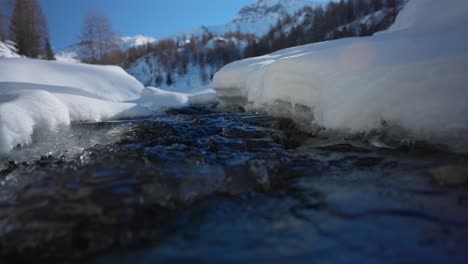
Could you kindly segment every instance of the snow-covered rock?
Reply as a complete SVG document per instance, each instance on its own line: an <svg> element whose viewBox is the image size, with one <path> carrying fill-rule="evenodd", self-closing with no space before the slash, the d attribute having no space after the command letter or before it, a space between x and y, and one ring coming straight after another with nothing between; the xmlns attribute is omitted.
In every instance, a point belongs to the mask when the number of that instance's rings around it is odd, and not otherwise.
<svg viewBox="0 0 468 264"><path fill-rule="evenodd" d="M213 87L225 102L235 102L250 109L260 109L275 114L291 115L307 121L309 125L350 133L367 132L382 129L382 125L402 128L402 135L418 140L425 140L448 146L454 151L468 152L468 78L466 71L468 67L468 2L464 0L441 1L437 0L411 0L399 15L394 25L388 31L365 38L351 38L297 47L280 51L266 56L235 62L225 67L214 76Z"/></svg>
<svg viewBox="0 0 468 264"><path fill-rule="evenodd" d="M55 132L62 126L66 126L75 121L97 121L148 116L154 113L146 108L130 102L120 102L139 98L144 87L132 77L124 72L121 68L113 66L94 66L81 64L45 61L20 58L18 59L0 59L0 154L6 153L18 145L26 145L31 143L34 134Z"/></svg>

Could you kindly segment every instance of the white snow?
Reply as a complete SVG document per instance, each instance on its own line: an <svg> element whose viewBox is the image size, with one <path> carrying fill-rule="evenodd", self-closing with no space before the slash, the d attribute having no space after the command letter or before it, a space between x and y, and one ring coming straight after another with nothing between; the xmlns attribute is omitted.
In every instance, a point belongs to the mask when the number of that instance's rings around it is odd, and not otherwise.
<svg viewBox="0 0 468 264"><path fill-rule="evenodd" d="M22 57L16 53L18 52L17 51L14 43L10 41L6 41L4 42L0 41L0 58L17 58Z"/></svg>
<svg viewBox="0 0 468 264"><path fill-rule="evenodd" d="M134 36L125 36L120 38L120 45L121 49L126 50L133 47L137 47L157 42L157 39L152 37L141 35L138 35Z"/></svg>
<svg viewBox="0 0 468 264"><path fill-rule="evenodd" d="M78 52L75 50L73 50L69 49L71 50L60 51L53 56L55 56L55 60L59 62L78 63L80 62Z"/></svg>
<svg viewBox="0 0 468 264"><path fill-rule="evenodd" d="M13 82L28 83L75 88L95 95L108 100L119 101L131 100L139 98L140 94L144 87L134 78L126 73L122 68L115 66L99 66L83 64L38 60L24 59L0 59L0 82Z"/></svg>
<svg viewBox="0 0 468 264"><path fill-rule="evenodd" d="M275 114L290 115L307 121L309 125L350 133L367 132L382 129L383 120L388 125L401 128L405 135L417 140L425 140L448 146L454 151L468 153L468 76L465 71L468 67L468 2L464 0L441 1L437 0L411 0L400 14L395 23L388 31L368 38L352 38L309 45L284 50L266 56L235 62L225 67L214 76L213 86L218 95L227 102L237 102L250 109L260 109Z"/></svg>
<svg viewBox="0 0 468 264"><path fill-rule="evenodd" d="M27 145L32 143L33 135L44 133L56 132L61 126L67 126L74 121L97 121L141 117L152 115L153 111L133 103L120 101L136 99L140 97L140 93L144 88L139 82L119 68L112 66L94 66L82 64L55 62L18 58L16 59L0 59L0 154L5 154L18 145Z"/></svg>

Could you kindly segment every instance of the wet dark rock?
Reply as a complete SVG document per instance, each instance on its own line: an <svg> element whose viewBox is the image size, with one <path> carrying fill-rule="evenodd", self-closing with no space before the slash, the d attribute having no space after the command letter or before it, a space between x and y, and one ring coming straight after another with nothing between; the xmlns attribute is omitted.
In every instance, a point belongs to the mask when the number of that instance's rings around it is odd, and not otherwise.
<svg viewBox="0 0 468 264"><path fill-rule="evenodd" d="M456 165L449 165L440 167L430 170L430 172L434 180L439 184L443 186L452 187L457 187L465 185L468 185L468 167L464 166Z"/></svg>
<svg viewBox="0 0 468 264"><path fill-rule="evenodd" d="M381 158L369 157L365 157L367 158L361 158L356 161L355 165L359 167L372 167L376 166L381 163L383 159Z"/></svg>
<svg viewBox="0 0 468 264"><path fill-rule="evenodd" d="M368 149L351 145L352 144L339 144L335 145L332 145L328 146L320 147L318 149L326 151L341 152L345 152L364 153L368 153L372 152Z"/></svg>
<svg viewBox="0 0 468 264"><path fill-rule="evenodd" d="M130 143L135 142L140 142L148 140L152 140L157 139L163 137L167 137L178 136L179 134L175 128L164 122L154 121L155 122L147 121L145 123L139 124L130 131L123 135L123 141L126 141Z"/></svg>
<svg viewBox="0 0 468 264"><path fill-rule="evenodd" d="M20 167L20 165L15 161L8 161L6 164L6 168L0 171L0 175L4 175L3 176L8 174Z"/></svg>

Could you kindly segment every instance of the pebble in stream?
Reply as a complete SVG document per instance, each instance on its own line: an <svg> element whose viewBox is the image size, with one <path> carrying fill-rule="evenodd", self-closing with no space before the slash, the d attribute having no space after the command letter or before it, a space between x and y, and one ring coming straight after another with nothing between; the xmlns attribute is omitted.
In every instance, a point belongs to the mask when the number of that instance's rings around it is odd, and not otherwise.
<svg viewBox="0 0 468 264"><path fill-rule="evenodd" d="M466 162L466 157L442 153L429 154L423 158L404 152L379 150L357 142L330 140L318 143L308 135L300 132L289 121L249 113L219 113L200 108L169 111L166 116L131 123L131 129L116 143L109 145L97 145L84 151L79 157L68 159L47 157L32 164L12 164L0 173L3 189L0 193L0 260L9 261L79 262L100 253L104 255L92 260L98 263L130 263L138 257L155 262L198 261L210 263L283 262L309 263L313 260L336 261L351 260L363 262L383 261L394 262L400 257L409 261L425 260L461 262L468 257L468 244L463 237L468 234L467 188L461 185L454 189L438 185L430 175L430 169L445 165ZM131 245L139 250L121 250Z"/></svg>

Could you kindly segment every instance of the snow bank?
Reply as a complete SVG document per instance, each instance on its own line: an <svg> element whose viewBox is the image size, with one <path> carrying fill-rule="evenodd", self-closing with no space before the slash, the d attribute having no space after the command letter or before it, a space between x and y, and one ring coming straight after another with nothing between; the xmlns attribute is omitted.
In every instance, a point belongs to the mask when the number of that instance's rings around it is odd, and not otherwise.
<svg viewBox="0 0 468 264"><path fill-rule="evenodd" d="M152 87L146 87L143 91L140 99L133 101L135 103L146 107L153 110L159 110L162 108L177 108L186 107L192 105L200 105L209 104L217 102L216 92L212 89L208 89L200 91L193 93L186 93L172 92Z"/></svg>
<svg viewBox="0 0 468 264"><path fill-rule="evenodd" d="M412 0L407 4L395 23L387 32L366 38L351 38L297 47L277 52L266 56L235 62L226 66L214 76L213 86L219 97L228 103L237 103L249 109L261 109L274 114L291 116L307 122L310 127L317 126L349 133L367 132L382 129L382 124L401 128L406 136L419 140L426 140L447 145L455 151L468 152L468 76L465 71L468 67L468 2L464 0L441 1L435 0Z"/></svg>
<svg viewBox="0 0 468 264"><path fill-rule="evenodd" d="M0 59L0 154L5 154L18 145L26 145L32 142L33 135L55 132L62 126L66 126L75 121L97 121L150 116L153 112L146 108L130 102L119 102L119 100L130 100L139 97L143 88L141 84L118 67L52 62L19 58L21 59Z"/></svg>
<svg viewBox="0 0 468 264"><path fill-rule="evenodd" d="M25 59L4 59L0 60L0 82L16 82L68 87L74 88L94 94L108 100L117 101L121 101L137 99L144 88L143 85L134 78L126 73L122 68L115 66L100 66L84 64L49 61Z"/></svg>

